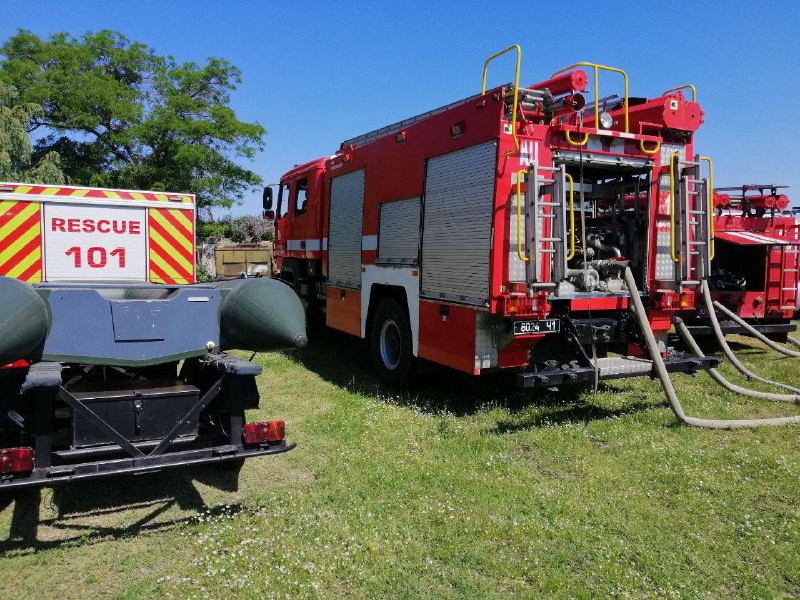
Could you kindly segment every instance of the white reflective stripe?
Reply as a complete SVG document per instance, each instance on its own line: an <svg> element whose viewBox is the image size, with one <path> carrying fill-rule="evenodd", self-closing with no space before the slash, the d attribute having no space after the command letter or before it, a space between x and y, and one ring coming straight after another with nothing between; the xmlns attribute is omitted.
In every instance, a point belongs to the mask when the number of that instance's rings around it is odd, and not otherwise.
<svg viewBox="0 0 800 600"><path fill-rule="evenodd" d="M287 250L296 250L319 251L321 247L320 240L318 239L306 239L304 240L299 239L287 240ZM327 237L323 241L324 248L327 249Z"/></svg>
<svg viewBox="0 0 800 600"><path fill-rule="evenodd" d="M726 234L741 238L745 240L756 242L767 245L787 245L790 243L785 240L772 238L752 232L723 232Z"/></svg>
<svg viewBox="0 0 800 600"><path fill-rule="evenodd" d="M370 235L366 236L362 236L362 251L377 250L378 236L376 235Z"/></svg>
<svg viewBox="0 0 800 600"><path fill-rule="evenodd" d="M623 132L619 132L619 137L631 139L633 139L635 138L634 134Z"/></svg>

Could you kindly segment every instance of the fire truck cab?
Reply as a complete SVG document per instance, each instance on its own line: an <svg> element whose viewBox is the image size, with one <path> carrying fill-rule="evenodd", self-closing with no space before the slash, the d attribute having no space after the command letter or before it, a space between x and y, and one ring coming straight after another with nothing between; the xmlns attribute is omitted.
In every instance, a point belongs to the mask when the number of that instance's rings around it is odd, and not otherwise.
<svg viewBox="0 0 800 600"><path fill-rule="evenodd" d="M292 284L306 304L310 318L322 314L328 327L368 339L379 376L388 383L403 383L413 374L415 359L424 359L472 374L511 368L523 388L651 373L651 365L643 356L640 332L628 308L629 293L622 276L629 266L646 300L650 324L666 352L666 335L675 312L694 308L697 286L709 269L710 230L707 180L701 176L701 157L695 155L693 135L703 121L700 105L677 88L653 98L627 96L627 76L620 70L582 62L557 72L548 80L523 88L516 82L486 90L486 68L493 57L485 65L482 93L344 141L334 154L295 167L281 178L277 198L265 192L265 215L275 218L278 276ZM597 88L599 70L623 75L626 96L600 99ZM672 356L671 370L694 370L703 362ZM594 102L585 103L589 77L584 66L594 74Z"/></svg>

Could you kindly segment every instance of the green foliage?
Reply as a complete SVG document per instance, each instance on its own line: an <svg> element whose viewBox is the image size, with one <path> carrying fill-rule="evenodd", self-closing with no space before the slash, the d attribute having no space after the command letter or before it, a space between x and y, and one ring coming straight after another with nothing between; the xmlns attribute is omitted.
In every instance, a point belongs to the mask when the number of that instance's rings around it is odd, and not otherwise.
<svg viewBox="0 0 800 600"><path fill-rule="evenodd" d="M17 103L18 93L14 87L0 83L0 180L7 181L58 184L65 182L58 153L51 150L33 157L30 137L25 125L42 112L41 106L33 103Z"/></svg>
<svg viewBox="0 0 800 600"><path fill-rule="evenodd" d="M43 40L29 31L20 31L0 47L0 81L15 86L20 93L15 106L40 105L41 111L28 112L25 122L30 131L42 128L46 134L36 145L34 155L40 158L55 150L61 155L64 171L76 184L196 193L199 208L227 207L241 200L245 192L262 183L258 175L236 163L242 159L252 159L263 146L264 128L257 123L241 122L229 105L231 93L241 81L240 70L225 60L210 57L202 66L192 62L179 64L171 56L160 56L144 44L133 42L119 33L106 30L76 38L62 32Z"/></svg>
<svg viewBox="0 0 800 600"><path fill-rule="evenodd" d="M217 240L231 237L230 219L221 219L223 220L213 221L199 220L197 223L197 237L200 239L215 239Z"/></svg>
<svg viewBox="0 0 800 600"><path fill-rule="evenodd" d="M207 282L211 280L211 275L205 263L201 262L197 264L196 278L196 282L201 283Z"/></svg>

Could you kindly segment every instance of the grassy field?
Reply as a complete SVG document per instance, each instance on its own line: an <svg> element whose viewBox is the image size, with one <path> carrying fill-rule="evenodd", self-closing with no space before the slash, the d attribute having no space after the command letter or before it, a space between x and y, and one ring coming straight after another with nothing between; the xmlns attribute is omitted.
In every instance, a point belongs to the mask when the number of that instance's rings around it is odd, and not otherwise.
<svg viewBox="0 0 800 600"><path fill-rule="evenodd" d="M288 454L249 461L238 473L205 468L103 480L0 500L0 598L17 598L477 598L540 597L791 598L800 596L800 516L798 512L800 428L788 427L749 431L705 431L677 425L656 382L641 378L602 385L597 394L584 389L523 395L505 377L476 380L446 371L430 373L412 393L397 393L379 387L370 373L361 343L332 334L299 355L260 355L262 407L252 418L286 418L288 434L299 446ZM798 407L735 397L716 389L705 374L673 377L688 415L734 417L798 414ZM737 338L739 355L755 370L800 386L799 359L779 358L744 338ZM344 357L355 368L339 369Z"/></svg>

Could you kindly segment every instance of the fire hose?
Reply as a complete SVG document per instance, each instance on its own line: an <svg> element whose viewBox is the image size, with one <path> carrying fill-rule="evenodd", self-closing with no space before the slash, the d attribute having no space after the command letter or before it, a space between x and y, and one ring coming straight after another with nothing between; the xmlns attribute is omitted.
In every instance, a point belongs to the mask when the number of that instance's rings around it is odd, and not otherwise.
<svg viewBox="0 0 800 600"><path fill-rule="evenodd" d="M800 357L800 352L790 350L782 346L771 340L727 308L719 302L715 301L714 306L755 337L771 348L782 354L792 357Z"/></svg>
<svg viewBox="0 0 800 600"><path fill-rule="evenodd" d="M757 398L766 399L778 402L788 402L800 404L800 395L784 394L777 394L752 390L738 386L728 381L717 369L712 367L707 370L712 379L725 389L746 396ZM702 358L705 356L683 320L675 316L674 320L677 330L681 337L695 356Z"/></svg>
<svg viewBox="0 0 800 600"><path fill-rule="evenodd" d="M639 323L655 370L664 390L671 409L678 420L687 425L710 429L752 428L759 427L800 423L800 416L752 419L738 419L734 420L716 419L705 419L686 416L680 403L666 368L648 319L630 268L626 268L624 274L625 282L629 292L634 313Z"/></svg>
<svg viewBox="0 0 800 600"><path fill-rule="evenodd" d="M748 370L738 359L728 345L720 326L707 283L704 279L701 283L701 291L707 308L708 316L718 342L724 354L735 368L749 379L776 386L794 393L800 393L800 389L778 382L767 379L757 375Z"/></svg>

